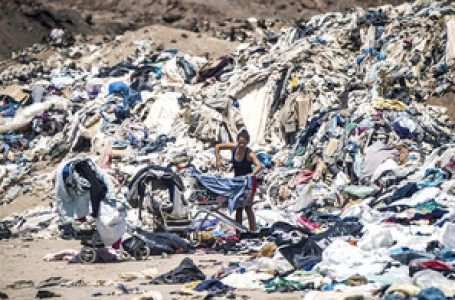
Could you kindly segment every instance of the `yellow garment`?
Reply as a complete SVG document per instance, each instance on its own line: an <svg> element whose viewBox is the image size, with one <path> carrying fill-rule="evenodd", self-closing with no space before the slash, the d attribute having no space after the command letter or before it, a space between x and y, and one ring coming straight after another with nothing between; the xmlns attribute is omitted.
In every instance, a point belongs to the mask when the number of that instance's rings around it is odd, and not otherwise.
<svg viewBox="0 0 455 300"><path fill-rule="evenodd" d="M402 111L406 109L407 109L407 105L400 101L395 99L390 99L378 98L373 102L373 106L375 109L386 110L391 110Z"/></svg>
<svg viewBox="0 0 455 300"><path fill-rule="evenodd" d="M254 256L258 257L267 257L272 258L276 252L277 246L275 243L267 243L267 244L263 246L259 252Z"/></svg>
<svg viewBox="0 0 455 300"><path fill-rule="evenodd" d="M404 293L408 296L414 296L419 293L421 289L419 287L412 284L409 284L404 283L400 284L393 284L387 291L387 293L396 292L400 292Z"/></svg>
<svg viewBox="0 0 455 300"><path fill-rule="evenodd" d="M6 95L13 99L14 101L19 102L26 102L28 98L28 93L24 92L24 89L18 85L11 85L0 91L0 95Z"/></svg>
<svg viewBox="0 0 455 300"><path fill-rule="evenodd" d="M197 294L199 294L199 292L194 291L194 288L202 282L204 282L201 280L197 280L199 281L192 282L189 284L182 287L179 293L182 295L188 295L193 296Z"/></svg>
<svg viewBox="0 0 455 300"><path fill-rule="evenodd" d="M326 149L325 147L324 154L327 156L332 157L334 155L336 148L337 150L338 144L338 139L335 138L331 138L327 144Z"/></svg>
<svg viewBox="0 0 455 300"><path fill-rule="evenodd" d="M202 280L198 280L198 281L191 282L190 284L186 285L185 284L185 288L193 290L195 288L202 282L203 282Z"/></svg>
<svg viewBox="0 0 455 300"><path fill-rule="evenodd" d="M298 87L299 83L299 82L298 78L293 78L290 83L292 88L294 88Z"/></svg>
<svg viewBox="0 0 455 300"><path fill-rule="evenodd" d="M200 238L201 241L205 241L212 240L214 237L212 232L206 231L204 231L199 234Z"/></svg>

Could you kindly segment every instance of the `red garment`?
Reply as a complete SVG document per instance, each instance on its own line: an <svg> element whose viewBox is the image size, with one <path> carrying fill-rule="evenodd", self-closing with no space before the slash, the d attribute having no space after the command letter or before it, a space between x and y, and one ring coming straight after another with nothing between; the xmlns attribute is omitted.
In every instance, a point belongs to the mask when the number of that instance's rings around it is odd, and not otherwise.
<svg viewBox="0 0 455 300"><path fill-rule="evenodd" d="M295 188L296 185L307 183L311 180L315 173L307 169L303 169L305 170L301 170L298 174L295 175L289 184L290 189L291 188Z"/></svg>
<svg viewBox="0 0 455 300"><path fill-rule="evenodd" d="M118 250L120 249L121 243L121 239L117 240L113 245L112 243L112 248Z"/></svg>
<svg viewBox="0 0 455 300"><path fill-rule="evenodd" d="M429 260L418 264L421 266L425 268L430 269L444 271L449 271L453 269L453 267L452 266L441 261L435 260Z"/></svg>
<svg viewBox="0 0 455 300"><path fill-rule="evenodd" d="M298 223L307 228L313 231L321 227L318 224L314 223L303 217L301 217L297 219Z"/></svg>
<svg viewBox="0 0 455 300"><path fill-rule="evenodd" d="M253 183L251 193L251 198L253 199L255 195L257 188L257 178L255 175L253 178Z"/></svg>
<svg viewBox="0 0 455 300"><path fill-rule="evenodd" d="M78 219L76 219L77 221L82 222L87 222L87 218L85 217L86 216L82 217Z"/></svg>

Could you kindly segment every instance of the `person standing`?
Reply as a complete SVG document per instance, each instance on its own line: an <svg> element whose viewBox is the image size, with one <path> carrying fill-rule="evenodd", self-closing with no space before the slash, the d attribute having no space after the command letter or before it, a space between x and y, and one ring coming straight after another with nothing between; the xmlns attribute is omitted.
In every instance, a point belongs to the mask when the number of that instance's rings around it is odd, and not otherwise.
<svg viewBox="0 0 455 300"><path fill-rule="evenodd" d="M222 166L220 155L220 150L232 150L232 157L231 161L234 169L234 176L255 176L261 169L262 165L256 155L248 146L250 140L250 136L246 130L241 130L237 136L237 143L227 143L217 144L215 148L216 168L219 170ZM253 179L253 186L251 196L245 204L244 208L247 215L250 229L252 231L256 231L256 225L254 213L252 208L253 200L257 185L256 176ZM236 221L241 224L242 220L243 207L241 207L236 209ZM252 163L256 166L253 168Z"/></svg>

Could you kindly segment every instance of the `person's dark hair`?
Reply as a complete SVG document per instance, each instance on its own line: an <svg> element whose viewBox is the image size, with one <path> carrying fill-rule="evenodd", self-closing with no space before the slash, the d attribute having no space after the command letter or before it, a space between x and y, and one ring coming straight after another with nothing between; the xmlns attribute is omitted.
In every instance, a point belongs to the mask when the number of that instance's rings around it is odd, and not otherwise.
<svg viewBox="0 0 455 300"><path fill-rule="evenodd" d="M237 136L237 141L242 137L246 139L248 143L250 140L250 136L247 130L244 129L240 131Z"/></svg>

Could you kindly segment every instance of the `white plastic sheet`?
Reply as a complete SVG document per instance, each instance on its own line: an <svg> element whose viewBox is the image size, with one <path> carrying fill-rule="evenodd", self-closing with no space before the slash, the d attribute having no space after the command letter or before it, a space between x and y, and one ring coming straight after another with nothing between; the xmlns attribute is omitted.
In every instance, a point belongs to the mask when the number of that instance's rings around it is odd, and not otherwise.
<svg viewBox="0 0 455 300"><path fill-rule="evenodd" d="M446 61L448 65L451 65L455 63L455 18L452 16L447 23L447 34L446 55Z"/></svg>
<svg viewBox="0 0 455 300"><path fill-rule="evenodd" d="M264 137L265 129L268 118L268 116L273 99L273 94L270 85L266 84L258 89L255 89L240 99L240 109L243 120L250 135L250 145L258 145L262 142L264 142Z"/></svg>

